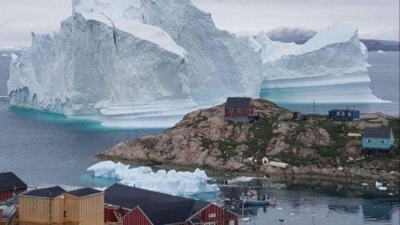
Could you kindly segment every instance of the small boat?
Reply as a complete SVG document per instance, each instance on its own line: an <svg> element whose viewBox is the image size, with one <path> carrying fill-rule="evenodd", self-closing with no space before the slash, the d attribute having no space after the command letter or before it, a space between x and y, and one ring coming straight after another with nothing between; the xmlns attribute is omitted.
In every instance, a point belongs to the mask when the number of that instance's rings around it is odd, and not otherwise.
<svg viewBox="0 0 400 225"><path fill-rule="evenodd" d="M251 197L247 196L245 196L240 198L240 201L243 207L248 207L255 206L253 207L262 206L260 207L265 206L272 205L272 206L276 205L276 200L273 198L269 198L265 196L259 198L256 196Z"/></svg>

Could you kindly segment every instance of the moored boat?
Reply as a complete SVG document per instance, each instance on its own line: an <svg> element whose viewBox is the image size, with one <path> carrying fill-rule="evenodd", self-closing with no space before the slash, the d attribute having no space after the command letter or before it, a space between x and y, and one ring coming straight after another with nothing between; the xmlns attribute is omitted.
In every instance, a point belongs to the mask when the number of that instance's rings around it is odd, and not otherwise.
<svg viewBox="0 0 400 225"><path fill-rule="evenodd" d="M276 204L276 200L273 198L269 198L265 196L259 198L256 196L251 197L245 196L240 198L240 203L241 201L242 206L246 207L250 207L255 206L255 207L260 206L266 206L270 205L275 206Z"/></svg>

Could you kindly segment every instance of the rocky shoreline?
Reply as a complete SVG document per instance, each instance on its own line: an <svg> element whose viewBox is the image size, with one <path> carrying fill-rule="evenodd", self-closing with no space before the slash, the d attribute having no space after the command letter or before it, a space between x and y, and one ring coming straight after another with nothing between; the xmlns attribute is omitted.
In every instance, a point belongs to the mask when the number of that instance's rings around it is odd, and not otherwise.
<svg viewBox="0 0 400 225"><path fill-rule="evenodd" d="M253 100L256 110L261 115L261 119L253 123L243 124L235 124L223 120L224 110L223 105L193 112L188 114L175 126L159 134L146 136L132 140L122 142L96 157L103 159L124 160L130 160L160 164L207 168L218 171L224 171L230 173L240 173L289 179L296 179L302 177L321 177L325 179L337 179L350 182L354 180L379 181L387 182L392 186L399 186L400 174L400 155L397 151L394 157L360 158L360 138L346 136L347 132L361 133L366 126L391 126L395 134L395 139L399 141L399 119L379 113L369 114L363 114L361 120L352 122L334 122L327 120L326 116L314 115L312 120L293 120L291 111L278 107L274 103L263 100ZM260 163L263 157L288 164L285 169L274 167L269 165L255 164L247 158L257 159Z"/></svg>

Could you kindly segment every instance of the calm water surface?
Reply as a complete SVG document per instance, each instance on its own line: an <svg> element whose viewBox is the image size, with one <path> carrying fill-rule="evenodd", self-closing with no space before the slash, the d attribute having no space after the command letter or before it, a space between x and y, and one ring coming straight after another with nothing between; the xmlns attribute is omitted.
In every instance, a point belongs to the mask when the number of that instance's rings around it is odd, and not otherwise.
<svg viewBox="0 0 400 225"><path fill-rule="evenodd" d="M0 101L0 172L7 171L13 171L31 186L64 185L71 187L87 185L92 186L105 186L111 184L111 180L94 179L84 171L95 162L92 157L122 141L149 134L160 133L162 129L140 130L129 129L123 130L101 128L97 122L67 120L63 116L13 108L9 108L8 102ZM294 224L298 225L319 224L325 225L336 224L399 224L399 206L400 200L396 197L392 197L386 191L373 196L366 195L369 191L341 185L330 185L328 189L323 189L321 185L314 185L304 188L298 185L284 184L279 188L267 188L268 194L277 198L277 207L253 208L243 210L245 217L249 217L250 221L243 224L280 224L279 219L285 219L284 224ZM374 54L370 53L370 62L372 66L369 70L372 82L371 87L374 94L383 99L393 101L395 106L389 106L398 110L399 72L399 53ZM5 65L9 62L5 57L0 57L0 95L7 95L6 82L9 72ZM223 187L219 198L237 198L244 191L244 187ZM362 106L374 110L377 106ZM242 210L236 209L237 214L242 214ZM309 109L310 105L303 108Z"/></svg>

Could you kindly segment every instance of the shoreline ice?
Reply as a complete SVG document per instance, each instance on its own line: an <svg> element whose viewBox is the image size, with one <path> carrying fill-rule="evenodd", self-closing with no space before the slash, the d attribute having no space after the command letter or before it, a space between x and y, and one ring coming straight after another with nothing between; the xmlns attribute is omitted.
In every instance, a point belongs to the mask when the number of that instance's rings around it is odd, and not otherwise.
<svg viewBox="0 0 400 225"><path fill-rule="evenodd" d="M208 193L218 193L220 190L216 184L209 184L207 183L210 179L203 170L197 169L193 172L184 171L184 172L173 170L165 171L167 170L159 170L155 172L149 167L143 167L130 168L130 166L119 162L115 163L111 161L103 161L93 165L86 170L92 172L94 177L97 177L118 179L121 184L154 191L181 196L191 196Z"/></svg>

